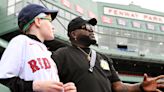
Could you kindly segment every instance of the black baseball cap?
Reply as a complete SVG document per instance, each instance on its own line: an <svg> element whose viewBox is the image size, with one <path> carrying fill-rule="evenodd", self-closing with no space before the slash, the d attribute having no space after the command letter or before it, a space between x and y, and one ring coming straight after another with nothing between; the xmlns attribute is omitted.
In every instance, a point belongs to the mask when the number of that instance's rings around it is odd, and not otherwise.
<svg viewBox="0 0 164 92"><path fill-rule="evenodd" d="M18 16L18 23L19 27L23 32L24 30L23 29L25 25L35 18L35 17L41 13L50 14L51 14L51 17L53 21L56 17L58 12L57 10L49 10L49 9L37 4L30 4L28 5L21 10Z"/></svg>
<svg viewBox="0 0 164 92"><path fill-rule="evenodd" d="M88 20L83 19L81 16L79 16L75 18L69 22L68 27L68 35L69 37L69 33L73 31L74 31L79 28L85 24L92 24L90 25L95 26L97 24L97 20L94 18L92 18Z"/></svg>

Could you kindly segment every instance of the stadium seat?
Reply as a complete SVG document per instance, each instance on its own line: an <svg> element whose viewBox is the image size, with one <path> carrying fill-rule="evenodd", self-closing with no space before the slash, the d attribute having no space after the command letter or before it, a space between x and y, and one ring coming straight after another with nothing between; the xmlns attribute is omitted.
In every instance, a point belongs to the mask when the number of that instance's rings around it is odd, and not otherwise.
<svg viewBox="0 0 164 92"><path fill-rule="evenodd" d="M11 92L10 89L2 84L0 84L0 92Z"/></svg>

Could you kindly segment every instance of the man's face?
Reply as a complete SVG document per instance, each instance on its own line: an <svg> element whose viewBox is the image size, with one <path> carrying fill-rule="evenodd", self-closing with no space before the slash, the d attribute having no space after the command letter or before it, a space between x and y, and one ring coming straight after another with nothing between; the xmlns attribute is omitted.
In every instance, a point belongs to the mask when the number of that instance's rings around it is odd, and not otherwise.
<svg viewBox="0 0 164 92"><path fill-rule="evenodd" d="M76 32L76 39L78 42L78 43L89 46L89 45L94 44L96 44L96 40L93 32L94 28L93 26L89 24L84 24L86 25L81 26L81 28L77 29Z"/></svg>

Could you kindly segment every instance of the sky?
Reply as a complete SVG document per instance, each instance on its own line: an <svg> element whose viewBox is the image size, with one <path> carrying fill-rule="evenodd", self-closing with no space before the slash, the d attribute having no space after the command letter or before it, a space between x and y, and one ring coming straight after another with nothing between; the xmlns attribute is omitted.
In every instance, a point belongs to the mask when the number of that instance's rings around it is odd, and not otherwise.
<svg viewBox="0 0 164 92"><path fill-rule="evenodd" d="M164 0L92 0L94 1L98 1L112 3L119 4L128 5L133 2L134 5L138 5L142 7L143 8L145 8L157 11L162 12L164 13Z"/></svg>

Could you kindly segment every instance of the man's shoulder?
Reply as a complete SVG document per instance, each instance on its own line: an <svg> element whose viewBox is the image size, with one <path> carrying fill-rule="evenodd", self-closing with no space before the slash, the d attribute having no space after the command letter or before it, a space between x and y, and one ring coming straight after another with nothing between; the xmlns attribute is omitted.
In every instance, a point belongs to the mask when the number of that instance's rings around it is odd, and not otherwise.
<svg viewBox="0 0 164 92"><path fill-rule="evenodd" d="M71 54L71 48L68 46L64 47L62 47L56 50L57 51L52 51L52 57L53 59L57 59L66 57Z"/></svg>
<svg viewBox="0 0 164 92"><path fill-rule="evenodd" d="M58 51L67 51L71 49L70 46L64 46L66 47L62 47L56 50L55 52Z"/></svg>
<svg viewBox="0 0 164 92"><path fill-rule="evenodd" d="M113 63L113 61L110 56L103 53L97 52L96 51L97 56L111 63Z"/></svg>
<svg viewBox="0 0 164 92"><path fill-rule="evenodd" d="M64 46L66 47L62 47L58 49L55 51L52 52L54 53L66 53L70 52L72 48L70 47L72 46Z"/></svg>

